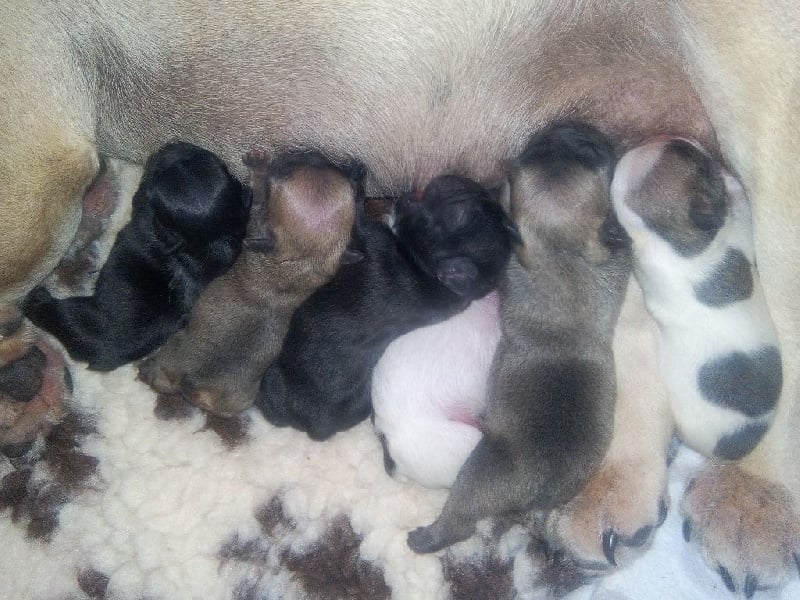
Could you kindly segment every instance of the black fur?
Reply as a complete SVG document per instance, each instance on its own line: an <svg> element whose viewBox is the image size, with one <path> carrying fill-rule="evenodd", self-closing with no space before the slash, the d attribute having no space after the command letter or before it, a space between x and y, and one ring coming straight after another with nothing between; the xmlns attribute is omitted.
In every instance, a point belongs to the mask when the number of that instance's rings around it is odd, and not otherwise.
<svg viewBox="0 0 800 600"><path fill-rule="evenodd" d="M332 281L315 292L294 314L281 354L263 376L256 405L273 424L305 430L313 439L325 439L366 419L371 411L370 391L372 370L388 344L403 333L450 317L493 288L509 257L518 233L502 209L480 186L468 180L449 176L437 178L428 186L420 203L408 198L398 201L396 237L386 225L371 220L360 211L351 246L364 259L341 267Z"/></svg>
<svg viewBox="0 0 800 600"><path fill-rule="evenodd" d="M547 173L553 178L557 178L577 165L588 169L613 168L615 160L614 149L609 139L597 129L580 122L560 121L550 126L544 133L537 136L528 144L519 157L517 162L523 167L533 165Z"/></svg>
<svg viewBox="0 0 800 600"><path fill-rule="evenodd" d="M738 411L750 417L760 417L775 409L782 386L782 364L779 350L774 346L765 346L749 353L735 351L708 361L700 367L697 377L698 388L706 399L715 404L729 409Z"/></svg>
<svg viewBox="0 0 800 600"><path fill-rule="evenodd" d="M754 287L752 269L746 256L739 249L729 248L720 263L714 267L713 272L703 281L694 285L695 298L700 302L710 307L723 307L734 303L743 301L751 297Z"/></svg>
<svg viewBox="0 0 800 600"><path fill-rule="evenodd" d="M245 232L249 203L248 192L229 172L220 159L208 151L186 143L171 143L152 155L146 164L141 184L133 198L131 221L122 228L100 273L92 296L55 300L44 287L36 287L22 303L22 310L29 319L58 338L74 359L87 362L92 370L109 370L147 355L185 324L194 301L204 286L231 266L239 252Z"/></svg>
<svg viewBox="0 0 800 600"><path fill-rule="evenodd" d="M473 299L481 297L497 287L498 279L508 259L512 245L521 241L518 231L498 202L493 199L490 192L472 180L455 176L439 176L426 187L423 202L417 202L408 197L400 200L396 228L397 235L416 263L428 275L435 278L457 295Z"/></svg>

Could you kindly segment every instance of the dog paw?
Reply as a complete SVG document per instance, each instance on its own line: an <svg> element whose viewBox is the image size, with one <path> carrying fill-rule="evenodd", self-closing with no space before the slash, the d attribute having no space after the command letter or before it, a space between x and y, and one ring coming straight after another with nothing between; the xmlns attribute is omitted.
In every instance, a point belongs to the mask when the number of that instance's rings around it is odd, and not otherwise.
<svg viewBox="0 0 800 600"><path fill-rule="evenodd" d="M174 395L177 391L177 386L172 377L164 370L156 359L152 357L144 360L139 363L138 368L137 379L150 387L159 394Z"/></svg>
<svg viewBox="0 0 800 600"><path fill-rule="evenodd" d="M46 435L54 425L60 421L63 415L63 401L71 391L71 379L63 357L53 346L43 340L38 339L32 327L22 319L17 310L5 307L0 310L0 452L10 458L18 458L29 451L39 435Z"/></svg>
<svg viewBox="0 0 800 600"><path fill-rule="evenodd" d="M229 411L224 399L208 390L196 389L184 380L179 387L178 395L187 401L209 413L222 417L231 417L236 415L238 411Z"/></svg>
<svg viewBox="0 0 800 600"><path fill-rule="evenodd" d="M749 599L758 590L780 586L797 576L800 565L800 514L797 506L786 488L745 472L734 464L711 464L688 484L681 508L684 518L683 533L686 540L698 546L704 559L720 576L726 587L733 593L740 593Z"/></svg>
<svg viewBox="0 0 800 600"><path fill-rule="evenodd" d="M650 465L638 464L604 464L581 492L565 505L549 514L547 525L548 541L553 548L564 550L578 566L588 571L603 571L629 563L647 549L655 531L664 521L667 515L668 501L665 470L658 474Z"/></svg>

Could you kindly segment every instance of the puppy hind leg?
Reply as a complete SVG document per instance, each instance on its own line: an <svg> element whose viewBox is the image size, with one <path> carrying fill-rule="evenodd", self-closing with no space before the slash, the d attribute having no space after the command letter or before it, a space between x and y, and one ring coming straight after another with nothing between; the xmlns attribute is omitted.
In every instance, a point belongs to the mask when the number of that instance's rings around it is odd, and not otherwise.
<svg viewBox="0 0 800 600"><path fill-rule="evenodd" d="M54 90L43 92L41 97L13 98L8 89L16 87L0 81L0 103L4 108L0 121L0 239L0 310L21 297L46 276L56 265L74 237L80 218L82 195L98 171L99 161L95 149L86 139L69 128L53 122L53 113L47 112L46 100L53 97ZM62 357L44 341L36 342L37 335L30 329L31 342L39 345L48 357L42 374L30 377L44 377L45 383L35 398L13 407L13 415L0 419L0 444L25 447L40 434L47 432L63 415L63 399L68 390L64 379L68 374ZM8 345L14 345L15 334ZM55 115L64 107L56 107Z"/></svg>
<svg viewBox="0 0 800 600"><path fill-rule="evenodd" d="M118 337L117 331L105 312L99 309L93 297L75 297L60 300L52 297L44 287L37 287L21 302L21 307L26 317L38 327L46 331L58 339L73 359L88 362L91 368L105 370L106 365L117 365L124 351L124 345L114 340Z"/></svg>
<svg viewBox="0 0 800 600"><path fill-rule="evenodd" d="M452 544L466 539L474 533L477 521L512 510L523 509L515 493L513 482L520 479L514 472L512 454L503 442L485 437L478 444L462 468L439 516L431 525L418 528L408 533L408 545L415 553L428 553L435 552Z"/></svg>

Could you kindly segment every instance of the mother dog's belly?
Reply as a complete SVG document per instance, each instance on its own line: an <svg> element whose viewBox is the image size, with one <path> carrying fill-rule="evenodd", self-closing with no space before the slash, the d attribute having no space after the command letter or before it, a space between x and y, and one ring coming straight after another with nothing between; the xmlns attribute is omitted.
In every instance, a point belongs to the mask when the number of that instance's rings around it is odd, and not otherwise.
<svg viewBox="0 0 800 600"><path fill-rule="evenodd" d="M139 162L168 138L178 137L209 147L237 166L242 152L255 145L268 149L292 147L320 149L336 157L354 156L370 168L372 192L389 194L420 186L440 172L458 172L489 184L500 182L508 159L516 155L532 133L553 118L579 118L593 122L625 146L657 133L692 135L714 148L715 141L700 103L680 65L671 17L656 2L641 10L617 1L587 8L587 2L512 1L488 3L415 1L411 9L378 0L344 8L304 2L272 8L266 3L241 3L218 19L213 10L190 6L180 9L164 3L119 8L104 34L94 29L76 33L76 56L93 82L98 147L104 153Z"/></svg>

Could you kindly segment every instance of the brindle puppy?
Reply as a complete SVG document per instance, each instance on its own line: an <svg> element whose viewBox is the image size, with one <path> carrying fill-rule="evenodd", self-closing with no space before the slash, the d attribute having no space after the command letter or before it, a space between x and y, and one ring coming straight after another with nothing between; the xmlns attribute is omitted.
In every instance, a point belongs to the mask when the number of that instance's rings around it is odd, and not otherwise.
<svg viewBox="0 0 800 600"><path fill-rule="evenodd" d="M23 312L33 323L57 337L74 359L87 362L92 370L110 370L146 356L187 323L194 302L206 285L229 268L239 254L247 221L249 195L218 157L206 150L186 143L171 143L149 157L139 188L133 197L131 220L120 231L101 271L92 296L56 299L43 287L35 287L22 304Z"/></svg>
<svg viewBox="0 0 800 600"><path fill-rule="evenodd" d="M481 185L459 176L441 176L430 182L419 201L406 197L398 202L394 235L387 226L360 215L352 244L365 258L356 264L344 266L329 283L320 289L295 313L282 352L262 378L257 406L274 425L290 425L306 432L314 439L322 440L367 418L371 410L371 380L373 368L390 342L410 330L448 318L494 288L518 234L499 203Z"/></svg>
<svg viewBox="0 0 800 600"><path fill-rule="evenodd" d="M613 332L632 267L627 238L613 217L608 191L614 158L611 143L592 127L567 123L554 125L532 140L511 173L511 207L525 244L512 259L500 285L502 336L492 365L487 408L481 424L484 435L460 471L440 516L432 525L410 532L407 543L415 552L432 552L469 536L480 518L535 508L550 509L572 498L598 466L611 440L616 391L612 345Z"/></svg>
<svg viewBox="0 0 800 600"><path fill-rule="evenodd" d="M230 271L210 285L198 300L187 327L169 340L159 351L140 366L139 377L160 393L182 395L206 410L225 416L236 414L254 402L261 375L279 352L293 312L313 291L333 276L344 254L353 224L359 183L317 155L289 155L271 163L259 152L250 152L244 162L250 169L253 200L245 248Z"/></svg>

